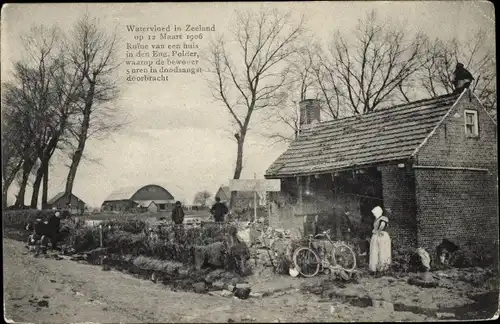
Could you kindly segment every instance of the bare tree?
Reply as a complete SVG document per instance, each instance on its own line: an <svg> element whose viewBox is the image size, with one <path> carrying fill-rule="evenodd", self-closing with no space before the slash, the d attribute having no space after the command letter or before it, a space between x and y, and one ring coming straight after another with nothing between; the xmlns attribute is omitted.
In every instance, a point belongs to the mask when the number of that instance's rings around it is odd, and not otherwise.
<svg viewBox="0 0 500 324"><path fill-rule="evenodd" d="M14 64L14 71L12 80L4 85L5 90L3 98L5 104L11 112L11 117L15 118L16 129L23 138L16 148L23 151L21 155L23 160L22 171L22 178L15 205L24 205L24 198L29 176L38 158L43 166L48 165L47 146L57 143L56 120L53 108L54 99L53 90L53 75L58 68L60 56L57 46L60 36L59 30L55 27L33 26L29 32L22 37L24 48L24 56ZM34 196L38 197L38 189L41 181L35 181ZM47 169L39 169L37 180L43 176L43 171Z"/></svg>
<svg viewBox="0 0 500 324"><path fill-rule="evenodd" d="M288 143L294 140L298 134L299 124L298 104L301 101L311 97L317 97L317 90L315 89L314 70L314 55L311 49L312 43L308 43L298 48L296 58L289 63L287 76L288 81L283 89L281 89L281 95L283 99L280 105L274 109L267 111L267 116L265 116L263 125L272 131L264 131L263 135L272 141L272 145L280 143ZM276 131L276 124L284 125L285 131Z"/></svg>
<svg viewBox="0 0 500 324"><path fill-rule="evenodd" d="M20 170L23 163L22 137L19 136L16 123L17 119L15 115L13 117L12 113L16 114L16 111L6 111L10 108L5 106L2 112L1 142L2 152L2 209L7 208L7 196L9 188L14 181Z"/></svg>
<svg viewBox="0 0 500 324"><path fill-rule="evenodd" d="M18 204L24 201L24 193L29 176L38 158L40 162L35 175L31 203L32 208L37 208L40 187L43 179L42 208L46 207L47 199L49 162L66 130L68 125L67 121L74 109L75 93L81 81L75 73L71 74L66 70L63 47L61 45L63 38L61 31L56 27L33 26L29 32L21 37L26 56L15 64L14 72L14 79L17 84L10 87L6 97L23 113L18 115L19 121L25 119L29 120L23 125L19 125L21 131L28 132L27 137L31 142L31 146L26 146L27 154L31 157L25 159L26 168L23 167L23 176L18 197ZM12 99L13 95L18 95L22 99Z"/></svg>
<svg viewBox="0 0 500 324"><path fill-rule="evenodd" d="M358 22L355 32L346 37L338 31L316 69L318 83L324 94L325 100L331 109L332 115L338 117L337 109L342 106L351 108L350 114L361 114L373 111L380 105L397 97L399 85L413 75L422 65L421 55L428 39L421 33L412 36L402 27L378 22L375 11L371 11L365 19Z"/></svg>
<svg viewBox="0 0 500 324"><path fill-rule="evenodd" d="M207 201L212 195L209 191L205 190L198 192L195 195L193 202L195 204L199 204L203 206L204 208L207 204Z"/></svg>
<svg viewBox="0 0 500 324"><path fill-rule="evenodd" d="M116 33L107 34L96 19L91 19L86 15L77 22L73 31L70 36L69 49L69 59L74 69L82 78L80 101L78 105L78 113L72 121L73 125L70 129L75 139L73 146L73 151L65 188L65 196L70 199L78 167L83 156L86 143L90 136L109 132L121 126L114 121L114 108L109 104L117 98L118 91L115 80L113 79L114 73L118 66L116 55Z"/></svg>
<svg viewBox="0 0 500 324"><path fill-rule="evenodd" d="M254 113L260 110L279 106L283 100L281 90L286 86L288 61L297 51L296 44L303 31L302 21L296 24L292 23L291 14L282 14L277 11L263 11L258 14L254 14L247 12L236 12L236 23L232 35L232 39L221 37L212 44L208 60L212 77L207 80L215 99L220 101L225 107L230 116L236 131L234 135L237 145L237 153L233 179L239 179L243 168L243 155L245 139L250 128L250 122Z"/></svg>
<svg viewBox="0 0 500 324"><path fill-rule="evenodd" d="M416 85L424 89L428 95L435 97L436 96L453 93L454 89L452 82L452 74L455 68L456 62L461 62L469 70L476 80L474 87L476 93L486 107L491 110L496 110L496 61L493 47L490 47L487 41L485 30L479 30L471 39L462 44L457 38L453 38L447 41L436 39L426 47L423 65L418 74L416 81Z"/></svg>

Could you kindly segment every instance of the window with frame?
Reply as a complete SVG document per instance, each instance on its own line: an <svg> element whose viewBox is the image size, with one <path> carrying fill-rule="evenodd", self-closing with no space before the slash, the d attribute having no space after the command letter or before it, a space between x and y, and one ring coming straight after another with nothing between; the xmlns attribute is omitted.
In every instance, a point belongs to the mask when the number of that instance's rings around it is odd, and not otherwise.
<svg viewBox="0 0 500 324"><path fill-rule="evenodd" d="M465 126L465 130L466 136L470 137L474 137L479 135L477 111L471 110L465 110L464 112Z"/></svg>

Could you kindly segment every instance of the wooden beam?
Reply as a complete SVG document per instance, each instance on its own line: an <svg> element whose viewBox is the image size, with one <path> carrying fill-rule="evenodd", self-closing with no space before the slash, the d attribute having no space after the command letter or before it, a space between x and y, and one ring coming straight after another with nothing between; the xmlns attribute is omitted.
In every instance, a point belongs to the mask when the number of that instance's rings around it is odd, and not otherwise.
<svg viewBox="0 0 500 324"><path fill-rule="evenodd" d="M299 204L300 213L303 213L303 188L301 178L300 176L295 179L297 179L298 197L298 206Z"/></svg>
<svg viewBox="0 0 500 324"><path fill-rule="evenodd" d="M413 165L413 168L418 169L431 169L450 170L455 170L474 171L487 172L490 170L488 169L482 168L464 167L460 167L440 166L431 166L417 165Z"/></svg>

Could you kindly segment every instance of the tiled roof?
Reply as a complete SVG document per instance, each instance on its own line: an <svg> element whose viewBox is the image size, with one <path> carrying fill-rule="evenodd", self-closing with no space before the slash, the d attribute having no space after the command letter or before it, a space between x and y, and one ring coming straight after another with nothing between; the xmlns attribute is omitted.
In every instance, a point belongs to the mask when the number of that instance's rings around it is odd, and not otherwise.
<svg viewBox="0 0 500 324"><path fill-rule="evenodd" d="M48 204L52 204L56 202L58 200L64 196L64 192L60 192L57 194L49 200L47 202ZM82 200L77 197L77 196L73 194L77 199L81 201Z"/></svg>
<svg viewBox="0 0 500 324"><path fill-rule="evenodd" d="M266 178L273 178L329 172L351 167L405 159L410 157L415 150L446 114L457 100L459 95L446 95L385 108L367 114L330 121L321 122L310 128L302 130L297 138L289 147L266 171Z"/></svg>

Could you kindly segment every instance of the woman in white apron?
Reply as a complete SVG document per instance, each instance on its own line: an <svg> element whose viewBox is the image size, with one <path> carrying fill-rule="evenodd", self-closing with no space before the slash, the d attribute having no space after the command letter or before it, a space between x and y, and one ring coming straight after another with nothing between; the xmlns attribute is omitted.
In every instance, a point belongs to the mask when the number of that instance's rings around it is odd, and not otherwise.
<svg viewBox="0 0 500 324"><path fill-rule="evenodd" d="M386 216L382 216L383 212L381 207L377 206L371 211L375 217L370 245L369 266L369 270L372 272L382 271L386 271L391 263L391 240L388 233L383 230L387 227L388 219Z"/></svg>

